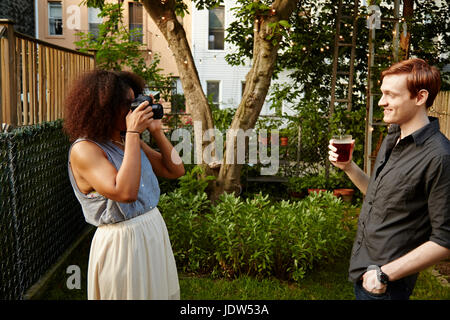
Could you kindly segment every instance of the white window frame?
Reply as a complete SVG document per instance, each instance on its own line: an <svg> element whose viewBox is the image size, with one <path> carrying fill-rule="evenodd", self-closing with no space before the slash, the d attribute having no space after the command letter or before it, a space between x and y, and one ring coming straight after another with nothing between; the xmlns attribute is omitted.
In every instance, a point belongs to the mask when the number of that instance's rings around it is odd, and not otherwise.
<svg viewBox="0 0 450 320"><path fill-rule="evenodd" d="M64 10L63 9L63 5L62 1L48 1L47 4L47 10L48 20L47 18L48 25L47 23L48 31L48 35L50 36L54 36L58 37L64 36L64 25L63 14ZM50 20L53 19L61 19L62 34L52 34L51 32L52 28L50 26ZM61 9L61 17L55 17L55 18L50 15L51 10L51 6L57 4L59 4Z"/></svg>
<svg viewBox="0 0 450 320"><path fill-rule="evenodd" d="M210 32L209 25L209 11L211 10L207 10L207 32L206 43L206 47L209 52L223 52L225 51L225 47L226 29L226 9L225 5L221 5L218 7L223 7L224 13L223 29L224 34L224 38L223 49L209 49L209 30Z"/></svg>
<svg viewBox="0 0 450 320"><path fill-rule="evenodd" d="M218 80L207 80L206 82L206 86L205 90L207 99L209 95L208 92L208 84L211 83L217 83L218 85L218 89L217 102L212 101L216 106L220 108L221 94L221 89L222 81Z"/></svg>
<svg viewBox="0 0 450 320"><path fill-rule="evenodd" d="M132 23L131 18L131 10L133 10L135 14L137 10L133 8L139 7L141 8L142 16L142 22L140 30L141 30L142 35L138 38L133 40L142 43L140 44L144 44L144 26L145 14L145 10L143 4L139 2L131 1L133 2L128 2L128 26L130 31L132 30L131 27ZM137 23L133 23L133 26L138 25L140 25ZM133 29L137 29L139 28L135 28ZM132 21L135 22L137 21Z"/></svg>
<svg viewBox="0 0 450 320"><path fill-rule="evenodd" d="M98 31L98 24L99 26L102 22L103 24L103 19L99 17L98 16L98 15L101 11L97 8L93 8L89 7L88 10L88 24L89 32L93 33L91 29L91 25L96 25ZM96 36L94 33L94 37ZM94 16L95 14L95 18Z"/></svg>

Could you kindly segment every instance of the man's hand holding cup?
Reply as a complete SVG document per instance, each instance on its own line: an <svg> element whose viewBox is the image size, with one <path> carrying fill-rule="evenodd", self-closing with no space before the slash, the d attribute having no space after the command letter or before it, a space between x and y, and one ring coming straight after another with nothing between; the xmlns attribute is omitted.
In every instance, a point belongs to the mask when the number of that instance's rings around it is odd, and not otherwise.
<svg viewBox="0 0 450 320"><path fill-rule="evenodd" d="M353 154L355 140L353 140L351 135L343 135L339 136L334 136L330 139L328 149L329 147L329 159L332 164L337 167L345 171L347 167L352 161L352 152Z"/></svg>

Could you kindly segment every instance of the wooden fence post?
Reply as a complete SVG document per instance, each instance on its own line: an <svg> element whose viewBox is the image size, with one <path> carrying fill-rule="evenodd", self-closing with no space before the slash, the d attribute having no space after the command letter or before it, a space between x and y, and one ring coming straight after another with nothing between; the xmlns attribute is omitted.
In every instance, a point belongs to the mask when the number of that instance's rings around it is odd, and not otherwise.
<svg viewBox="0 0 450 320"><path fill-rule="evenodd" d="M439 118L440 128L441 132L445 135L450 139L450 91L441 91L437 95L433 104L428 111L429 115Z"/></svg>
<svg viewBox="0 0 450 320"><path fill-rule="evenodd" d="M0 120L1 122L16 126L18 118L16 87L17 86L16 63L16 55L15 51L16 43L16 39L13 26L14 22L8 19L0 19L0 45L1 67L0 65L1 73L1 97Z"/></svg>

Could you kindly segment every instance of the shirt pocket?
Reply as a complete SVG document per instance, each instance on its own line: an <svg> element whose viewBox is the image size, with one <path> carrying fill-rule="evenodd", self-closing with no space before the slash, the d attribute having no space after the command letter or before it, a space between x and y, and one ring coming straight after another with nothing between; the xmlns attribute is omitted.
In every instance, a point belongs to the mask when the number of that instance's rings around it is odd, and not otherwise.
<svg viewBox="0 0 450 320"><path fill-rule="evenodd" d="M408 213L408 202L414 198L416 190L416 184L412 183L411 178L401 172L386 175L380 183L375 197L374 214L379 220L379 222L384 222L391 219L396 219L403 215Z"/></svg>

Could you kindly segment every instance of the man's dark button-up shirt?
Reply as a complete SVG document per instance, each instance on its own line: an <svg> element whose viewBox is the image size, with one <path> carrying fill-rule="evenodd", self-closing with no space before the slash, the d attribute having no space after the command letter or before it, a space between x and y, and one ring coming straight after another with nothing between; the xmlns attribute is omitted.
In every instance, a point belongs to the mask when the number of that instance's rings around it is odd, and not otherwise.
<svg viewBox="0 0 450 320"><path fill-rule="evenodd" d="M450 142L439 130L439 123L436 118L430 117L430 123L396 143L400 136L400 129L398 125L391 125L378 153L359 218L357 235L353 246L349 272L349 280L355 282L359 280L369 265L384 265L404 255L427 241L432 241L446 248L450 248ZM415 282L416 274L411 281Z"/></svg>

